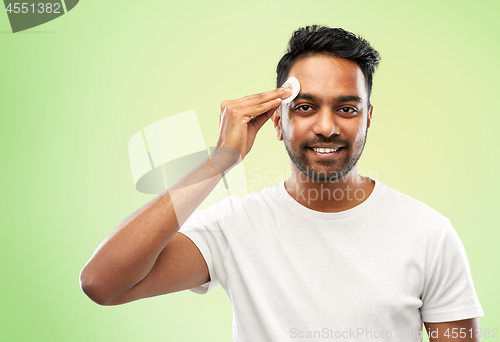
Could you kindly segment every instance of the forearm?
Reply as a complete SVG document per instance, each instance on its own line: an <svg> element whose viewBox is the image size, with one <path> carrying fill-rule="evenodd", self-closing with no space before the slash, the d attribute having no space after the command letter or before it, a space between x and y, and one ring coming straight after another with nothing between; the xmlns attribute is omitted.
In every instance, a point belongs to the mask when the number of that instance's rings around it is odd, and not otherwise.
<svg viewBox="0 0 500 342"><path fill-rule="evenodd" d="M471 318L462 320L437 323L432 323L424 322L425 326L430 342L480 342L481 340L480 335L479 322L479 318Z"/></svg>
<svg viewBox="0 0 500 342"><path fill-rule="evenodd" d="M89 297L98 302L105 302L127 291L142 280L151 270L161 252L186 220L214 189L222 177L222 172L226 173L240 161L235 155L234 151L226 150L216 150L212 155L213 175L212 167L208 158L178 182L128 217L115 228L100 244L89 261L81 271L80 280L82 288Z"/></svg>

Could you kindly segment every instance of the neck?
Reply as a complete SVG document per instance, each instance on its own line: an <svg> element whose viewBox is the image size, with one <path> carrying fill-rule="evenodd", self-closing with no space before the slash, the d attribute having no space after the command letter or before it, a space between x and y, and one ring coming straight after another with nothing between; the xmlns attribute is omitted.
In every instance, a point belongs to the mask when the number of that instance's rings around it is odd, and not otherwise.
<svg viewBox="0 0 500 342"><path fill-rule="evenodd" d="M323 212L338 212L350 209L360 204L366 200L372 192L375 184L367 177L363 177L358 174L357 165L355 165L348 174L335 181L327 181L319 182L313 180L297 169L293 167L291 176L285 182L285 188L292 198L304 206L310 209Z"/></svg>

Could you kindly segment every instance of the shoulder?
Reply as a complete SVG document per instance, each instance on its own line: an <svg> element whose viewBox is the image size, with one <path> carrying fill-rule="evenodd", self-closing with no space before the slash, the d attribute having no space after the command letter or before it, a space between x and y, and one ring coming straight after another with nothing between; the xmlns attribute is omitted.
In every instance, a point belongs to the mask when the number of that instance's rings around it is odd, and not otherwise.
<svg viewBox="0 0 500 342"><path fill-rule="evenodd" d="M272 204L271 202L277 203L281 194L278 188L279 184L275 184L258 192L254 191L244 196L231 195L221 200L217 203L211 204L208 208L194 212L190 217L190 221L197 220L202 218L211 220L212 221L220 221L225 219L231 215L253 215L257 212L262 213L264 210L269 209Z"/></svg>
<svg viewBox="0 0 500 342"><path fill-rule="evenodd" d="M442 232L446 225L451 224L448 218L427 204L401 192L392 188L385 184L381 183L381 192L378 203L377 211L379 215L386 215L394 219L407 224L408 225L417 227L422 229L425 227L431 227L435 230L438 229Z"/></svg>

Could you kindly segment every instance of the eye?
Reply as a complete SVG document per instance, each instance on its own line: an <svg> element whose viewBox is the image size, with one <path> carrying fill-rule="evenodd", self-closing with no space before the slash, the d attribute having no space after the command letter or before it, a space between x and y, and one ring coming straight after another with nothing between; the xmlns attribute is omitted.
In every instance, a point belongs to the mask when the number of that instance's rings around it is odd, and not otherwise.
<svg viewBox="0 0 500 342"><path fill-rule="evenodd" d="M312 109L312 107L308 105L299 105L301 106L297 106L295 109L297 112L300 108L302 110L300 111L307 112L309 111L306 109Z"/></svg>
<svg viewBox="0 0 500 342"><path fill-rule="evenodd" d="M346 113L349 114L349 113L353 114L357 113L357 110L351 107L344 107L340 109L342 113Z"/></svg>

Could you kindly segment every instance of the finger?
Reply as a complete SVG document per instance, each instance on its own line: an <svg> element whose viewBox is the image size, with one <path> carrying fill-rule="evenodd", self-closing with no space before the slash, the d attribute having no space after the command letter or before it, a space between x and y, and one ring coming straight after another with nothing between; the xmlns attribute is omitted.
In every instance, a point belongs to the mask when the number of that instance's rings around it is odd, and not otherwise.
<svg viewBox="0 0 500 342"><path fill-rule="evenodd" d="M264 113L253 118L250 122L252 124L253 124L256 129L259 130L269 118L273 116L273 115L276 111L277 107L272 109L271 109L265 113Z"/></svg>
<svg viewBox="0 0 500 342"><path fill-rule="evenodd" d="M248 116L254 118L259 116L267 112L272 109L273 110L274 110L279 107L282 102L282 98L277 98L275 99L274 99L264 103L260 103L249 107L245 107L241 108L241 114L239 115Z"/></svg>
<svg viewBox="0 0 500 342"><path fill-rule="evenodd" d="M239 99L223 101L220 105L220 113L223 113L228 105L230 104L234 106L239 105L245 106L249 106L261 104L265 102L279 98L284 99L291 95L292 91L292 85L287 83L281 87L274 90L247 96Z"/></svg>
<svg viewBox="0 0 500 342"><path fill-rule="evenodd" d="M283 99L291 95L292 91L292 86L288 83L283 87L282 87L269 91L248 96L234 101L235 104L246 106L252 106L270 101L279 98Z"/></svg>

